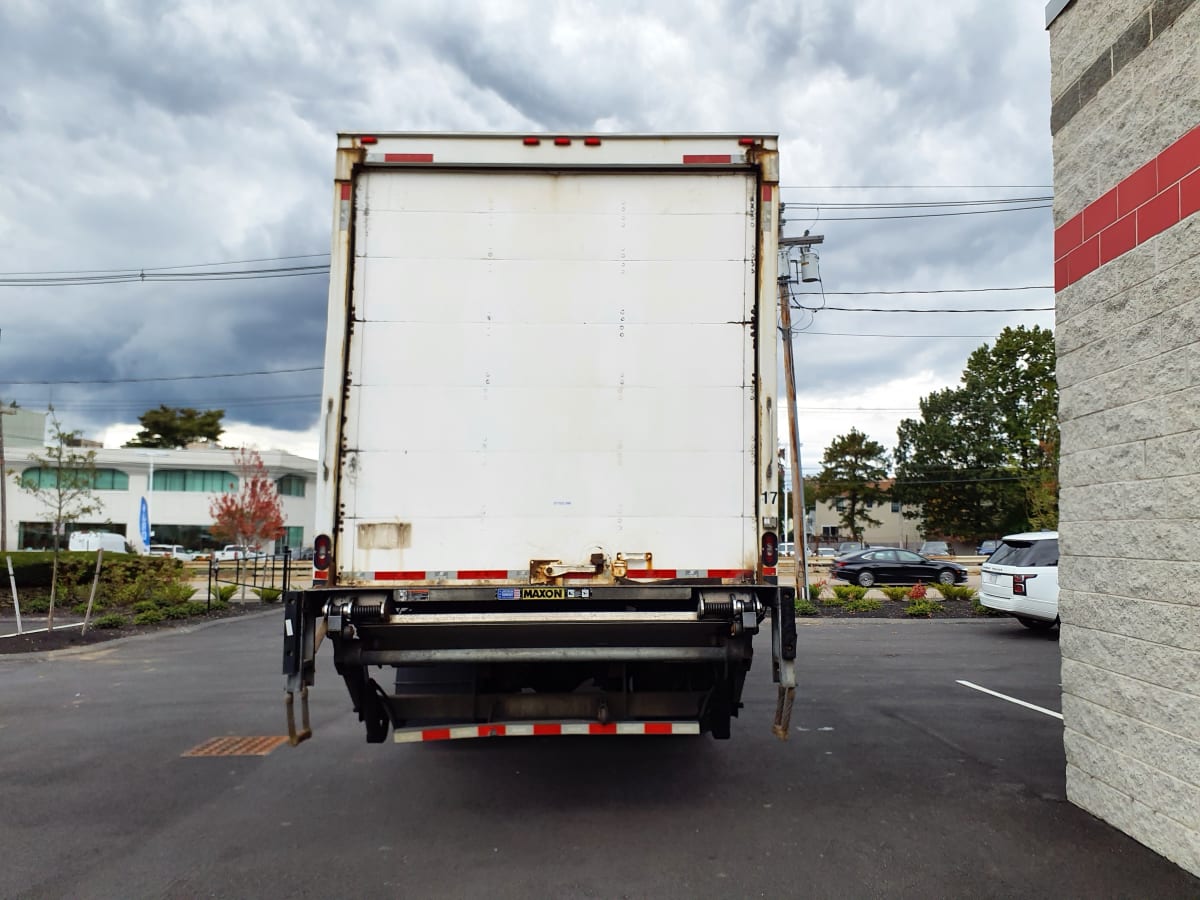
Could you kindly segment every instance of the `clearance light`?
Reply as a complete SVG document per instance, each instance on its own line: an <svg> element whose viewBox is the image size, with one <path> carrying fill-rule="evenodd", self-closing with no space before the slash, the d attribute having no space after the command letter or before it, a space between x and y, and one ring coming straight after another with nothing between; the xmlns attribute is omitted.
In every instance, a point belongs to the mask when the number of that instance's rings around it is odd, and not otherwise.
<svg viewBox="0 0 1200 900"><path fill-rule="evenodd" d="M541 144L540 138L536 137L525 137L523 140L523 144L526 146L537 146Z"/></svg>
<svg viewBox="0 0 1200 900"><path fill-rule="evenodd" d="M601 138L593 136L591 137L585 137L584 142L585 146L601 146Z"/></svg>
<svg viewBox="0 0 1200 900"><path fill-rule="evenodd" d="M317 536L314 542L314 556L313 565L314 569L321 571L326 571L330 568L332 557L332 543L331 539L328 535L322 534Z"/></svg>
<svg viewBox="0 0 1200 900"><path fill-rule="evenodd" d="M738 140L739 145L744 146L753 146L755 142L754 138L748 137L743 137Z"/></svg>
<svg viewBox="0 0 1200 900"><path fill-rule="evenodd" d="M569 146L571 143L571 138L567 137L556 137L554 140L554 144L557 146Z"/></svg>
<svg viewBox="0 0 1200 900"><path fill-rule="evenodd" d="M777 565L778 559L778 536L773 532L768 531L763 533L761 541L761 562L764 567L773 567Z"/></svg>
<svg viewBox="0 0 1200 900"><path fill-rule="evenodd" d="M366 145L373 145L378 143L378 138L374 136L360 136L360 143Z"/></svg>

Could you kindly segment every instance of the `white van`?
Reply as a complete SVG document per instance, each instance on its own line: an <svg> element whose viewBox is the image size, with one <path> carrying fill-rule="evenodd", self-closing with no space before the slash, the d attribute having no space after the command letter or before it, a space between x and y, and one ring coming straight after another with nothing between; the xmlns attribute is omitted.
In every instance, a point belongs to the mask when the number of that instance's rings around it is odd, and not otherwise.
<svg viewBox="0 0 1200 900"><path fill-rule="evenodd" d="M101 531L76 531L69 536L68 550L73 551L79 551L94 552L101 549L107 552L124 554L129 552L125 537L117 533Z"/></svg>

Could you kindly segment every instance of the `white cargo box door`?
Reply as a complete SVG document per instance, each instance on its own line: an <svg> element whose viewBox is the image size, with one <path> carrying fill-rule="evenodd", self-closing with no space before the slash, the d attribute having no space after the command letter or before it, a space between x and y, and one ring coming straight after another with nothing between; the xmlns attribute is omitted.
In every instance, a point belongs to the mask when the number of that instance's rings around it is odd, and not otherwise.
<svg viewBox="0 0 1200 900"><path fill-rule="evenodd" d="M749 173L449 172L392 168L367 171L357 179L350 384L341 468L342 537L340 569L383 580L420 572L429 580L527 570L531 559L588 560L591 553L652 553L654 570L753 569L756 550L754 466L755 418L753 333L756 183Z"/></svg>

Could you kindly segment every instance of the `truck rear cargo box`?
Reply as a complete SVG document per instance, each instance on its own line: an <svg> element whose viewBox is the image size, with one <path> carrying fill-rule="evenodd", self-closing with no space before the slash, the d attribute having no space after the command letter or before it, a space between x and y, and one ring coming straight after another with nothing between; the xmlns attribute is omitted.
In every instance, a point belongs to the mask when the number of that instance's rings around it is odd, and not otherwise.
<svg viewBox="0 0 1200 900"><path fill-rule="evenodd" d="M750 637L768 607L776 607L776 247L778 177L774 136L571 136L346 134L339 138L317 510L316 588L288 602L295 635L303 630L305 608L324 618L341 668L371 661L400 669L395 695L362 681L360 694L378 698L391 725L428 720L479 723L481 696L578 682L593 691L611 667L630 665L640 646L645 666L697 665L697 646L712 651L716 617L738 629L735 656L748 666ZM427 698L409 704L413 672L463 700L448 717L402 714L437 706ZM298 636L289 670L299 687L308 657ZM522 704L492 700L483 706L519 714ZM689 698L711 689L711 679L691 680ZM566 677L547 675L557 659L573 666ZM610 708L574 699L563 710Z"/></svg>

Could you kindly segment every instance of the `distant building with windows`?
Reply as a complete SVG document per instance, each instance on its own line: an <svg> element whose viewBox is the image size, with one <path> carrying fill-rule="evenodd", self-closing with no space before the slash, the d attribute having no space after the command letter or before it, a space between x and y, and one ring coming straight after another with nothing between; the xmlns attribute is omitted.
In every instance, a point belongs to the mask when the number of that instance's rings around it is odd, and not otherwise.
<svg viewBox="0 0 1200 900"><path fill-rule="evenodd" d="M211 535L210 503L217 494L241 488L235 458L239 449L154 450L139 448L100 449L96 449L94 497L102 506L102 510L66 527L66 533L79 530L103 530L124 534L130 543L140 548L139 523L142 498L146 498L149 511L153 543L178 544L193 550L209 549L223 544ZM314 538L316 461L282 451L258 451L280 495L286 531L272 549L307 547ZM36 496L22 490L11 476L7 486L7 530L9 549L39 549L51 546L53 538L53 518ZM30 455L44 456L44 413L30 414L43 422L41 429L31 420L22 423L23 440L12 441L10 427L5 428L4 468L24 482L48 486L54 484L54 471L40 468ZM29 434L38 434L37 443L28 440Z"/></svg>

